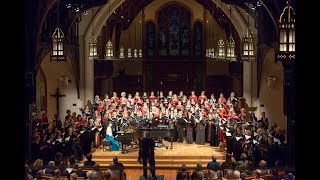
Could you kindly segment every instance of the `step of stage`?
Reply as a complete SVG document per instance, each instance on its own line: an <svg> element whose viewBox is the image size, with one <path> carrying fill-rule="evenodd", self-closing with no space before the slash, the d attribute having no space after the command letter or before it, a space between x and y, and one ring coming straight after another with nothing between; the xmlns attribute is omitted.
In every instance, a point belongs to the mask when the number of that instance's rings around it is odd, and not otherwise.
<svg viewBox="0 0 320 180"><path fill-rule="evenodd" d="M201 163L204 168L208 162L212 161L212 155L215 154L217 158L217 161L222 163L225 159L226 153L220 151L218 147L213 147L208 144L204 145L189 144L183 143L174 143L173 149L159 148L155 148L155 157L156 167L159 169L179 169L182 164L186 164L188 168L194 169L196 167L197 163ZM113 157L117 155L119 162L123 163L126 168L140 168L143 166L137 162L138 155L138 148L128 148L128 153L124 154L120 151L111 152L108 148L103 152L101 147L96 149L93 153L93 160L100 165L103 169L107 169L112 162Z"/></svg>

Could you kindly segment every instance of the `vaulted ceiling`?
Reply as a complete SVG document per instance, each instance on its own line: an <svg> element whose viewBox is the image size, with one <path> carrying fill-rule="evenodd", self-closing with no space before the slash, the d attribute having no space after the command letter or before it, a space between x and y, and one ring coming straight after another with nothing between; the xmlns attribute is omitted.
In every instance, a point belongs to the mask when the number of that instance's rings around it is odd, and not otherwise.
<svg viewBox="0 0 320 180"><path fill-rule="evenodd" d="M260 40L263 42L272 42L276 37L277 28L276 26L277 20L286 4L286 0L222 0L223 3L235 5L236 10L242 9L253 17L256 21L255 26L260 28L260 32L264 34L264 38ZM90 8L106 4L110 0L60 0L59 5L60 15L60 19L64 20L66 28L70 27L82 13L86 13ZM117 24L122 26L122 30L128 28L131 23L139 12L142 9L155 0L125 0L114 12L110 17L111 23L114 27ZM218 21L222 27L228 26L229 19L219 7L220 0L217 4L215 0L195 0L209 11L215 17L219 17ZM50 13L47 12L57 11L58 0L38 0L38 4L37 7L40 8L40 16L36 16L40 19L38 25L42 25L44 20L40 18ZM294 4L294 0L291 0L291 4ZM246 19L245 14L242 18ZM228 27L224 30L228 31Z"/></svg>

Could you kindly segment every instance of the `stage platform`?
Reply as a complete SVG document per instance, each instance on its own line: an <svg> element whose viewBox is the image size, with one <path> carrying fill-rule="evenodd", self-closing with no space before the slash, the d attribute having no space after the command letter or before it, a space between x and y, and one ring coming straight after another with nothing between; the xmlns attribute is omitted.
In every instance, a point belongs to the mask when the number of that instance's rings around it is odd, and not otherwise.
<svg viewBox="0 0 320 180"><path fill-rule="evenodd" d="M170 142L163 141L163 146L155 147L155 153L156 169L179 169L182 164L186 164L189 170L195 168L198 162L202 163L202 167L206 167L207 163L212 160L212 155L215 154L219 162L223 162L225 159L226 152L221 152L218 147L212 147L207 143L204 145L191 144L174 142L173 145L173 149L170 149ZM93 160L100 165L103 169L107 169L110 163L112 163L112 158L117 155L119 162L123 163L126 168L142 168L142 165L138 163L137 159L138 157L138 146L136 144L127 147L128 153L124 154L120 151L113 152L109 151L109 147L106 148L106 151L103 151L101 146L93 151Z"/></svg>

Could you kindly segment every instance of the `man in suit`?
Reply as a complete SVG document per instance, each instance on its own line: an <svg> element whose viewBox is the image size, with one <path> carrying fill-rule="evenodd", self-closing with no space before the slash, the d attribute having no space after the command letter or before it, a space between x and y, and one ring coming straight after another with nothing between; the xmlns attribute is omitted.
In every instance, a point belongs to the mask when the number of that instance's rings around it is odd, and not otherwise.
<svg viewBox="0 0 320 180"><path fill-rule="evenodd" d="M150 169L151 174L153 179L158 179L156 178L155 169L155 160L154 153L155 143L154 139L150 138L143 138L140 140L139 147L139 151L138 160L141 165L142 162L143 166L143 176L147 179L148 179L147 172L147 161L149 161Z"/></svg>
<svg viewBox="0 0 320 180"><path fill-rule="evenodd" d="M115 168L120 170L123 171L124 169L124 165L122 163L118 162L118 160L117 156L114 156L113 158L113 162L115 166Z"/></svg>

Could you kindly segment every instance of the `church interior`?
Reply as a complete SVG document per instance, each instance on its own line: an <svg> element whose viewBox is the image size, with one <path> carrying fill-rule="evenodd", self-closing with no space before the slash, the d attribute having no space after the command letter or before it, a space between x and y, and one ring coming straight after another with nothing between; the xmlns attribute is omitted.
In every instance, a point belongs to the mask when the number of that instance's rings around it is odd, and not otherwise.
<svg viewBox="0 0 320 180"><path fill-rule="evenodd" d="M294 80L295 68L295 0L123 0L34 0L25 4L26 37L25 44L25 113L26 117L25 138L25 165L27 178L49 179L53 177L64 179L138 179L149 178L142 169L146 164L138 161L143 140L142 134L148 133L155 140L153 166L149 159L150 178L159 179L267 179L274 176L284 179L295 179L295 84ZM124 169L119 167L114 157L123 165ZM86 165L87 161L95 162L92 166ZM151 171L154 166L156 175Z"/></svg>

